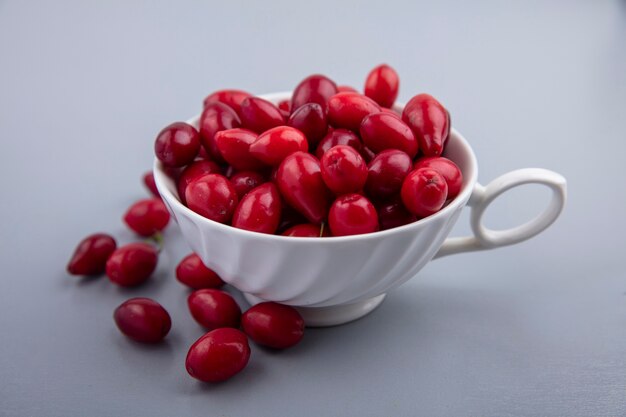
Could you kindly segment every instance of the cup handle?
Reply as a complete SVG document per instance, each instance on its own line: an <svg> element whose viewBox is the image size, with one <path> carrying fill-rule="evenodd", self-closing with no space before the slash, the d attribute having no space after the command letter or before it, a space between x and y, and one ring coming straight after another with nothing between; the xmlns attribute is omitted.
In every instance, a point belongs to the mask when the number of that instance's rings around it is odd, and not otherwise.
<svg viewBox="0 0 626 417"><path fill-rule="evenodd" d="M475 236L447 238L434 258L438 258L453 254L491 249L514 244L527 240L543 231L555 221L563 210L566 201L567 189L565 178L559 174L548 170L536 168L528 168L509 172L495 179L486 186L476 183L468 204L471 208L470 224ZM482 222L482 217L491 202L508 190L524 184L538 184L548 186L552 191L552 196L549 206L535 218L519 226L504 230L493 230L486 227Z"/></svg>

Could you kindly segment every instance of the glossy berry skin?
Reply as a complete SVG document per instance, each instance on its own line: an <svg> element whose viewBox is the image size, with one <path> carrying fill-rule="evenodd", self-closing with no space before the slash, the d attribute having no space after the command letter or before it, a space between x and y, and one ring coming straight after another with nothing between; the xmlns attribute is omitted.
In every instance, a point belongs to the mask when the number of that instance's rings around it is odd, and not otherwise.
<svg viewBox="0 0 626 417"><path fill-rule="evenodd" d="M463 176L458 166L452 161L443 157L425 157L417 160L412 169L426 168L430 168L441 174L444 178L448 187L448 192L447 199L453 199L460 193L463 181Z"/></svg>
<svg viewBox="0 0 626 417"><path fill-rule="evenodd" d="M210 330L218 328L228 327L239 328L241 317L241 309L231 295L223 291L215 289L200 289L195 291L188 296L188 306L191 314L195 321L202 326Z"/></svg>
<svg viewBox="0 0 626 417"><path fill-rule="evenodd" d="M142 178L143 182L145 186L154 197L156 197L161 198L157 188L156 185L154 177L153 172L150 171L145 173Z"/></svg>
<svg viewBox="0 0 626 417"><path fill-rule="evenodd" d="M417 217L406 209L399 198L383 204L378 207L378 218L381 231L382 230L386 230L402 226L416 221Z"/></svg>
<svg viewBox="0 0 626 417"><path fill-rule="evenodd" d="M231 182L225 177L219 174L207 174L192 181L187 187L185 194L187 205L190 209L203 216L211 220L226 224L230 221L238 202L237 194Z"/></svg>
<svg viewBox="0 0 626 417"><path fill-rule="evenodd" d="M282 233L283 236L298 237L329 237L330 234L327 226L322 229L321 225L317 225L308 223L295 225L289 228Z"/></svg>
<svg viewBox="0 0 626 417"><path fill-rule="evenodd" d="M363 234L375 232L379 230L378 218L376 210L372 203L365 197L359 194L347 194L337 198L330 208L328 222L333 236L343 236Z"/></svg>
<svg viewBox="0 0 626 417"><path fill-rule="evenodd" d="M164 128L158 135L155 142L155 153L158 159L167 167L180 167L188 164L194 160L198 153L200 145L199 133L194 127L186 123L180 122L176 122Z"/></svg>
<svg viewBox="0 0 626 417"><path fill-rule="evenodd" d="M292 113L291 112L291 100L281 100L277 105L278 109L288 114Z"/></svg>
<svg viewBox="0 0 626 417"><path fill-rule="evenodd" d="M204 382L219 382L224 381L232 377L244 369L249 360L250 354L250 350L248 339L244 333L236 329L230 328L221 328L210 331L200 338L190 347L186 359L186 370L193 377Z"/></svg>
<svg viewBox="0 0 626 417"><path fill-rule="evenodd" d="M357 93L338 93L329 99L328 104L328 115L329 123L334 127L339 128L343 128L358 132L361 123L364 117L370 114L380 112L382 108L375 102L367 97Z"/></svg>
<svg viewBox="0 0 626 417"><path fill-rule="evenodd" d="M290 306L280 304L273 302L263 302L253 306L245 312L242 318L242 329L253 341L260 345L276 349L285 349L293 346L297 344L302 340L304 333L304 321L296 309Z"/></svg>
<svg viewBox="0 0 626 417"><path fill-rule="evenodd" d="M412 160L405 152L394 149L391 149L380 152L368 165L368 175L365 189L368 195L374 199L381 200L389 198L399 193L405 178L412 169Z"/></svg>
<svg viewBox="0 0 626 417"><path fill-rule="evenodd" d="M298 109L302 106L308 103L315 103L321 106L321 107L325 112L329 98L338 93L336 84L331 80L329 78L322 75L316 74L303 79L294 90L292 97L291 106L292 112Z"/></svg>
<svg viewBox="0 0 626 417"><path fill-rule="evenodd" d="M277 233L282 233L289 228L296 225L306 223L307 219L301 214L296 210L287 204L283 204L281 218L277 231Z"/></svg>
<svg viewBox="0 0 626 417"><path fill-rule="evenodd" d="M331 201L331 194L324 182L321 173L320 161L312 155L304 152L297 152L288 156L281 164L276 174L276 181L281 194L287 203L307 218L308 221L317 224L321 223L326 217Z"/></svg>
<svg viewBox="0 0 626 417"><path fill-rule="evenodd" d="M434 170L429 168L421 168L411 172L404 180L401 191L401 198L406 208L421 219L435 213L441 209L445 203L447 196L448 188L444 177Z"/></svg>
<svg viewBox="0 0 626 417"><path fill-rule="evenodd" d="M116 284L125 287L131 287L144 283L151 275L157 266L158 256L157 250L153 246L146 243L138 242L125 245L115 250L109 258L106 264L106 274L111 281Z"/></svg>
<svg viewBox="0 0 626 417"><path fill-rule="evenodd" d="M133 298L126 301L116 308L113 316L118 329L126 336L138 342L152 344L160 342L169 332L171 328L171 319L169 314L160 304L153 300L148 298Z"/></svg>
<svg viewBox="0 0 626 417"><path fill-rule="evenodd" d="M215 134L220 131L237 128L241 127L241 121L235 110L220 102L216 102L206 105L199 119L199 133L202 145L205 150L212 159L220 163L224 161L215 141Z"/></svg>
<svg viewBox="0 0 626 417"><path fill-rule="evenodd" d="M107 234L101 233L97 233L86 237L77 246L67 266L67 271L73 275L98 275L105 272L106 263L109 257L116 249L116 242L114 238Z"/></svg>
<svg viewBox="0 0 626 417"><path fill-rule="evenodd" d="M229 178L236 192L239 199L240 200L250 191L265 182L264 176L258 172L254 171L241 171L234 174Z"/></svg>
<svg viewBox="0 0 626 417"><path fill-rule="evenodd" d="M225 89L223 90L219 90L207 96L204 100L204 107L206 107L212 103L219 102L227 105L231 108L239 115L241 111L241 105L243 101L247 98L253 96L249 93L241 90L231 89Z"/></svg>
<svg viewBox="0 0 626 417"><path fill-rule="evenodd" d="M168 224L170 219L170 215L165 205L161 199L155 198L138 201L131 206L124 215L123 219L130 229L141 236L149 237L163 230Z"/></svg>
<svg viewBox="0 0 626 417"><path fill-rule="evenodd" d="M395 70L386 64L382 64L374 68L368 75L366 79L364 91L365 95L375 101L382 107L388 108L392 107L398 95L399 87L399 77Z"/></svg>
<svg viewBox="0 0 626 417"><path fill-rule="evenodd" d="M450 121L449 114L445 108L434 98L427 94L420 94L413 97L406 105L402 114L402 120L410 127L418 141L421 152L426 156L440 156L443 152L450 130Z"/></svg>
<svg viewBox="0 0 626 417"><path fill-rule="evenodd" d="M344 92L359 93L358 90L350 86L345 85L341 85L337 87L337 92L339 93Z"/></svg>
<svg viewBox="0 0 626 417"><path fill-rule="evenodd" d="M221 174L221 168L215 162L206 160L196 160L183 169L183 170L179 176L177 184L177 189L179 197L184 204L186 204L185 195L185 191L188 185L195 179L207 174L214 173Z"/></svg>
<svg viewBox="0 0 626 417"><path fill-rule="evenodd" d="M345 145L350 146L361 153L363 147L362 143L357 135L352 131L345 129L334 129L321 140L316 149L315 154L318 159L321 159L326 151L337 145Z"/></svg>
<svg viewBox="0 0 626 417"><path fill-rule="evenodd" d="M205 266L200 257L196 253L191 253L181 260L176 269L176 277L179 282L193 289L215 288L219 288L223 286L224 282L215 271Z"/></svg>
<svg viewBox="0 0 626 417"><path fill-rule="evenodd" d="M280 110L272 103L266 100L256 97L249 97L242 102L241 111L241 120L244 127L258 133L262 133L274 127L280 126L285 124L285 118Z"/></svg>
<svg viewBox="0 0 626 417"><path fill-rule="evenodd" d="M326 134L328 130L328 124L325 111L324 111L323 107L316 103L307 103L298 108L292 113L287 122L288 126L295 128L302 132L306 137L311 148L314 148Z"/></svg>
<svg viewBox="0 0 626 417"><path fill-rule="evenodd" d="M352 147L345 145L338 145L325 152L320 162L322 176L325 183L331 191L338 195L357 192L361 190L366 183L368 172L366 163L358 152Z"/></svg>
<svg viewBox="0 0 626 417"><path fill-rule="evenodd" d="M281 198L278 189L275 184L268 182L257 187L245 195L239 203L233 216L232 222L232 226L237 228L262 233L274 234L278 228L281 218L281 211L282 207Z"/></svg>
<svg viewBox="0 0 626 417"><path fill-rule="evenodd" d="M396 115L383 112L367 115L361 124L360 129L361 138L364 144L375 153L388 149L398 149L407 153L411 158L415 157L418 151L418 143L411 129Z"/></svg>
<svg viewBox="0 0 626 417"><path fill-rule="evenodd" d="M249 150L250 154L257 159L265 164L273 166L279 165L285 157L297 151L301 151L305 152L309 149L307 139L301 131L288 126L280 126L268 130L258 136L257 140L249 146Z"/></svg>
<svg viewBox="0 0 626 417"><path fill-rule="evenodd" d="M220 153L225 161L237 170L257 170L262 168L264 164L250 154L250 146L257 140L258 136L255 132L247 129L231 129L218 132L215 136L215 140Z"/></svg>

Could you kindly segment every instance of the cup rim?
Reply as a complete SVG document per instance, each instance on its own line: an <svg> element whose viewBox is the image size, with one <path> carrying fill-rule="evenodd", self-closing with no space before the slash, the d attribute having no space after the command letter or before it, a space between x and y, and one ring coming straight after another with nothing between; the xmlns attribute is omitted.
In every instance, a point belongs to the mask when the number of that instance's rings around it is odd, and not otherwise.
<svg viewBox="0 0 626 417"><path fill-rule="evenodd" d="M155 157L153 167L155 183L160 194L168 203L174 211L180 211L186 216L191 217L197 222L204 222L209 226L228 233L240 236L241 238L262 239L272 241L291 242L295 244L309 244L314 241L321 245L327 242L343 243L358 240L370 240L382 238L396 234L408 232L412 229L416 230L426 224L434 222L440 218L450 215L468 201L476 183L478 172L477 160L473 150L466 139L455 128L451 128L450 135L453 135L469 158L469 172L463 172L464 179L468 173L466 183L459 194L446 206L437 212L427 217L405 225L390 229L364 234L344 236L316 237L297 237L263 233L245 230L211 220L197 213L185 206L166 184L167 181L173 181L165 172L160 161ZM290 98L292 92L280 92L261 95L257 96L273 102ZM197 126L200 114L186 121L186 123ZM393 108L401 111L404 107L405 103L396 103Z"/></svg>

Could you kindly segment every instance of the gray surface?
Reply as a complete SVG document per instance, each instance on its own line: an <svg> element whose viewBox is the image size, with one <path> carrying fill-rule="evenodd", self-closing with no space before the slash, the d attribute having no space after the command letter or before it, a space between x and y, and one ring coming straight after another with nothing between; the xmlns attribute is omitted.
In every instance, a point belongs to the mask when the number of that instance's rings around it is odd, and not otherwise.
<svg viewBox="0 0 626 417"><path fill-rule="evenodd" d="M505 6L496 2L345 2L338 6L329 2L244 4L240 2L192 3L153 6L123 1L98 6L75 2L28 2L0 1L0 266L0 416L118 416L122 415L315 416L626 416L626 325L625 220L626 192L624 168L626 113L626 11L624 1L537 2ZM167 231L167 246L152 284L133 290L117 289L104 280L81 281L66 275L63 268L74 246L84 235L100 230L115 233L123 243L133 239L119 221L127 205L145 195L138 178L151 165L153 136L164 124L196 114L205 93L229 85L260 93L289 89L310 72L325 72L339 82L360 86L368 69L382 61L394 65L402 76L401 100L424 90L440 98L452 112L454 124L472 142L480 163L480 180L484 183L511 169L533 166L551 168L569 178L570 202L561 219L543 235L517 246L486 253L460 255L431 263L418 277L392 293L374 314L347 326L309 331L301 345L280 355L254 348L250 366L240 376L220 386L205 386L188 377L183 366L187 346L203 333L187 315L184 290L173 279L172 269L187 250L174 226ZM113 308L129 296L154 296L171 312L175 326L165 345L146 349L119 336L111 318ZM526 188L510 194L490 210L490 226L511 226L537 212L548 200L545 191ZM454 233L467 233L466 215Z"/></svg>

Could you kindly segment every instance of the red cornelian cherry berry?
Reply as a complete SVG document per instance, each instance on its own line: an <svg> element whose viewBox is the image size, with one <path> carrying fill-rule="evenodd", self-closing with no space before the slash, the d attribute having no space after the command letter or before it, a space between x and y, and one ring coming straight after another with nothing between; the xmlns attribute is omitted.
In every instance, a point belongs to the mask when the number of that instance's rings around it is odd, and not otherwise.
<svg viewBox="0 0 626 417"><path fill-rule="evenodd" d="M330 235L328 228L321 225L317 225L308 223L295 225L289 228L282 233L283 236L298 237L329 237Z"/></svg>
<svg viewBox="0 0 626 417"><path fill-rule="evenodd" d="M183 204L186 204L185 195L185 191L187 187L194 179L210 173L221 173L221 168L215 162L206 160L196 160L184 168L178 177L177 188L178 194L180 199Z"/></svg>
<svg viewBox="0 0 626 417"><path fill-rule="evenodd" d="M368 75L365 84L364 92L366 96L377 102L380 106L388 108L392 107L398 95L399 87L399 76L393 68L386 64L382 64L374 68Z"/></svg>
<svg viewBox="0 0 626 417"><path fill-rule="evenodd" d="M191 293L188 297L188 306L191 314L195 321L202 326L210 330L217 328L229 327L238 328L240 324L241 316L241 309L231 295L223 291L215 289L200 289Z"/></svg>
<svg viewBox="0 0 626 417"><path fill-rule="evenodd" d="M447 199L453 199L459 194L462 187L463 177L459 167L452 161L443 157L425 157L417 160L412 169L426 168L430 168L440 173L444 178L448 187L448 192Z"/></svg>
<svg viewBox="0 0 626 417"><path fill-rule="evenodd" d="M301 131L306 137L311 148L315 147L319 142L327 134L328 128L328 124L325 111L324 111L323 107L316 103L307 103L294 110L287 122L288 125Z"/></svg>
<svg viewBox="0 0 626 417"><path fill-rule="evenodd" d="M254 171L242 171L234 174L229 178L234 187L236 192L240 201L248 192L265 182L264 176L258 172Z"/></svg>
<svg viewBox="0 0 626 417"><path fill-rule="evenodd" d="M143 182L145 186L150 192L154 197L156 197L161 198L161 197L156 186L154 176L152 171L145 173L142 178Z"/></svg>
<svg viewBox="0 0 626 417"><path fill-rule="evenodd" d="M283 111L289 114L291 113L291 100L285 99L287 100L281 100L277 105L278 108Z"/></svg>
<svg viewBox="0 0 626 417"><path fill-rule="evenodd" d="M199 133L202 146L211 158L221 163L224 161L215 141L215 134L220 131L237 128L241 127L241 122L239 117L235 111L230 107L220 102L215 102L206 105L199 119Z"/></svg>
<svg viewBox="0 0 626 417"><path fill-rule="evenodd" d="M241 111L241 118L243 126L257 133L262 133L274 127L285 125L285 118L279 108L269 101L256 97L249 97L242 102Z"/></svg>
<svg viewBox="0 0 626 417"><path fill-rule="evenodd" d="M322 178L320 164L319 160L312 155L304 152L295 152L284 159L279 168L276 175L276 181L281 194L287 203L307 218L308 221L317 224L321 223L326 218L331 201L331 195Z"/></svg>
<svg viewBox="0 0 626 417"><path fill-rule="evenodd" d="M222 223L228 223L231 219L238 202L237 194L231 182L225 177L219 174L207 174L192 181L187 187L185 193L185 199L189 208L199 214L209 219Z"/></svg>
<svg viewBox="0 0 626 417"><path fill-rule="evenodd" d="M152 274L157 266L158 254L154 246L146 243L138 242L125 245L115 250L110 256L106 264L106 273L109 279L114 283L124 287L129 287L141 284L147 280Z"/></svg>
<svg viewBox="0 0 626 417"><path fill-rule="evenodd" d="M444 177L432 168L421 168L411 172L404 180L401 191L401 198L406 208L421 219L437 212L443 207L447 198L448 188Z"/></svg>
<svg viewBox="0 0 626 417"><path fill-rule="evenodd" d="M263 302L253 306L245 312L242 318L242 330L257 344L276 349L285 349L293 346L297 344L302 340L304 333L304 321L296 309L290 306L280 304L273 302Z"/></svg>
<svg viewBox="0 0 626 417"><path fill-rule="evenodd" d="M293 111L308 103L315 103L321 106L325 113L328 100L338 92L337 89L336 84L326 76L316 74L308 77L301 81L294 90L291 102L291 109Z"/></svg>
<svg viewBox="0 0 626 417"><path fill-rule="evenodd" d="M341 85L337 87L337 92L341 93L342 92L347 92L358 93L358 90L350 86L345 85Z"/></svg>
<svg viewBox="0 0 626 417"><path fill-rule="evenodd" d="M81 241L76 248L67 266L67 271L73 275L98 275L105 272L106 263L109 257L116 249L116 242L114 238L107 234L101 233L97 233L88 236Z"/></svg>
<svg viewBox="0 0 626 417"><path fill-rule="evenodd" d="M197 155L200 147L200 141L198 131L192 126L183 122L177 122L169 125L162 130L158 135L155 142L155 153L158 159L167 167L180 167L191 163Z"/></svg>
<svg viewBox="0 0 626 417"><path fill-rule="evenodd" d="M365 197L359 194L347 194L337 198L330 208L328 219L329 225L333 236L343 236L363 234L375 232L379 230L378 218L376 210L372 203Z"/></svg>
<svg viewBox="0 0 626 417"><path fill-rule="evenodd" d="M115 309L113 317L118 329L126 336L138 342L152 344L160 342L169 332L171 328L171 319L169 314L160 304L153 300L148 298L131 298L123 303Z"/></svg>
<svg viewBox="0 0 626 417"><path fill-rule="evenodd" d="M200 338L190 347L186 359L186 370L191 376L203 382L219 382L224 381L232 377L244 369L249 360L250 354L250 349L247 336L242 332L236 329L230 328L221 328L210 331Z"/></svg>
<svg viewBox="0 0 626 417"><path fill-rule="evenodd" d="M161 199L156 198L139 200L131 206L124 215L123 219L130 229L141 236L149 237L158 232L162 231L167 225L170 219L170 215L165 205Z"/></svg>
<svg viewBox="0 0 626 417"><path fill-rule="evenodd" d="M253 156L250 152L250 146L257 140L258 136L256 133L250 130L236 128L217 132L215 136L215 140L218 148L223 158L234 168L238 170L257 170L263 168L264 164Z"/></svg>
<svg viewBox="0 0 626 417"><path fill-rule="evenodd" d="M364 146L363 147L360 152L361 155L365 161L365 162L369 164L375 157L376 155L372 150Z"/></svg>
<svg viewBox="0 0 626 417"><path fill-rule="evenodd" d="M343 128L358 132L361 123L364 117L370 114L380 112L381 108L378 104L366 96L356 93L339 93L328 99L328 118L331 125L337 128Z"/></svg>
<svg viewBox="0 0 626 417"><path fill-rule="evenodd" d="M250 145L249 152L251 155L265 164L275 166L280 164L285 157L297 151L307 152L308 148L308 144L307 139L302 132L292 127L286 126L280 126L268 130L258 136L257 140Z"/></svg>
<svg viewBox="0 0 626 417"><path fill-rule="evenodd" d="M405 178L412 169L412 162L411 157L404 152L396 149L391 149L380 152L368 165L368 174L365 189L367 193L372 199L383 200L399 193Z"/></svg>
<svg viewBox="0 0 626 417"><path fill-rule="evenodd" d="M440 156L443 152L449 135L450 127L450 119L449 114L445 108L434 98L427 94L420 94L413 97L405 106L402 115L402 120L410 127L418 141L421 152L426 156Z"/></svg>
<svg viewBox="0 0 626 417"><path fill-rule="evenodd" d="M398 149L407 153L411 158L415 157L418 151L418 143L411 129L396 115L383 112L367 115L361 123L360 130L361 138L364 144L375 153L388 149Z"/></svg>
<svg viewBox="0 0 626 417"><path fill-rule="evenodd" d="M223 286L224 282L216 272L205 266L200 257L196 253L191 253L181 260L176 269L176 277L179 282L193 289L215 288L219 288Z"/></svg>
<svg viewBox="0 0 626 417"><path fill-rule="evenodd" d="M232 221L232 226L237 228L261 233L274 234L278 228L281 218L281 211L282 207L281 198L278 189L275 184L268 182L257 187L245 195L239 203L234 213Z"/></svg>
<svg viewBox="0 0 626 417"><path fill-rule="evenodd" d="M406 209L400 199L398 198L380 205L378 209L378 216L380 228L382 230L386 230L402 226L416 221L417 217Z"/></svg>
<svg viewBox="0 0 626 417"><path fill-rule="evenodd" d="M212 103L219 102L227 105L233 109L238 114L240 114L242 102L247 98L253 96L249 93L241 90L231 89L226 89L222 90L219 90L207 96L204 100L204 107L206 107Z"/></svg>
<svg viewBox="0 0 626 417"><path fill-rule="evenodd" d="M316 149L315 154L318 159L321 159L326 152L333 147L339 145L345 145L350 146L360 153L363 147L362 143L357 135L352 131L345 129L333 129L321 140Z"/></svg>
<svg viewBox="0 0 626 417"><path fill-rule="evenodd" d="M293 226L307 222L306 218L296 210L289 205L283 204L281 215L281 219L276 233L281 233ZM275 185L277 183L274 181Z"/></svg>
<svg viewBox="0 0 626 417"><path fill-rule="evenodd" d="M323 179L325 183L331 191L338 195L357 192L361 190L366 183L368 172L367 165L359 153L352 147L345 145L338 145L325 152L321 160L321 171Z"/></svg>

